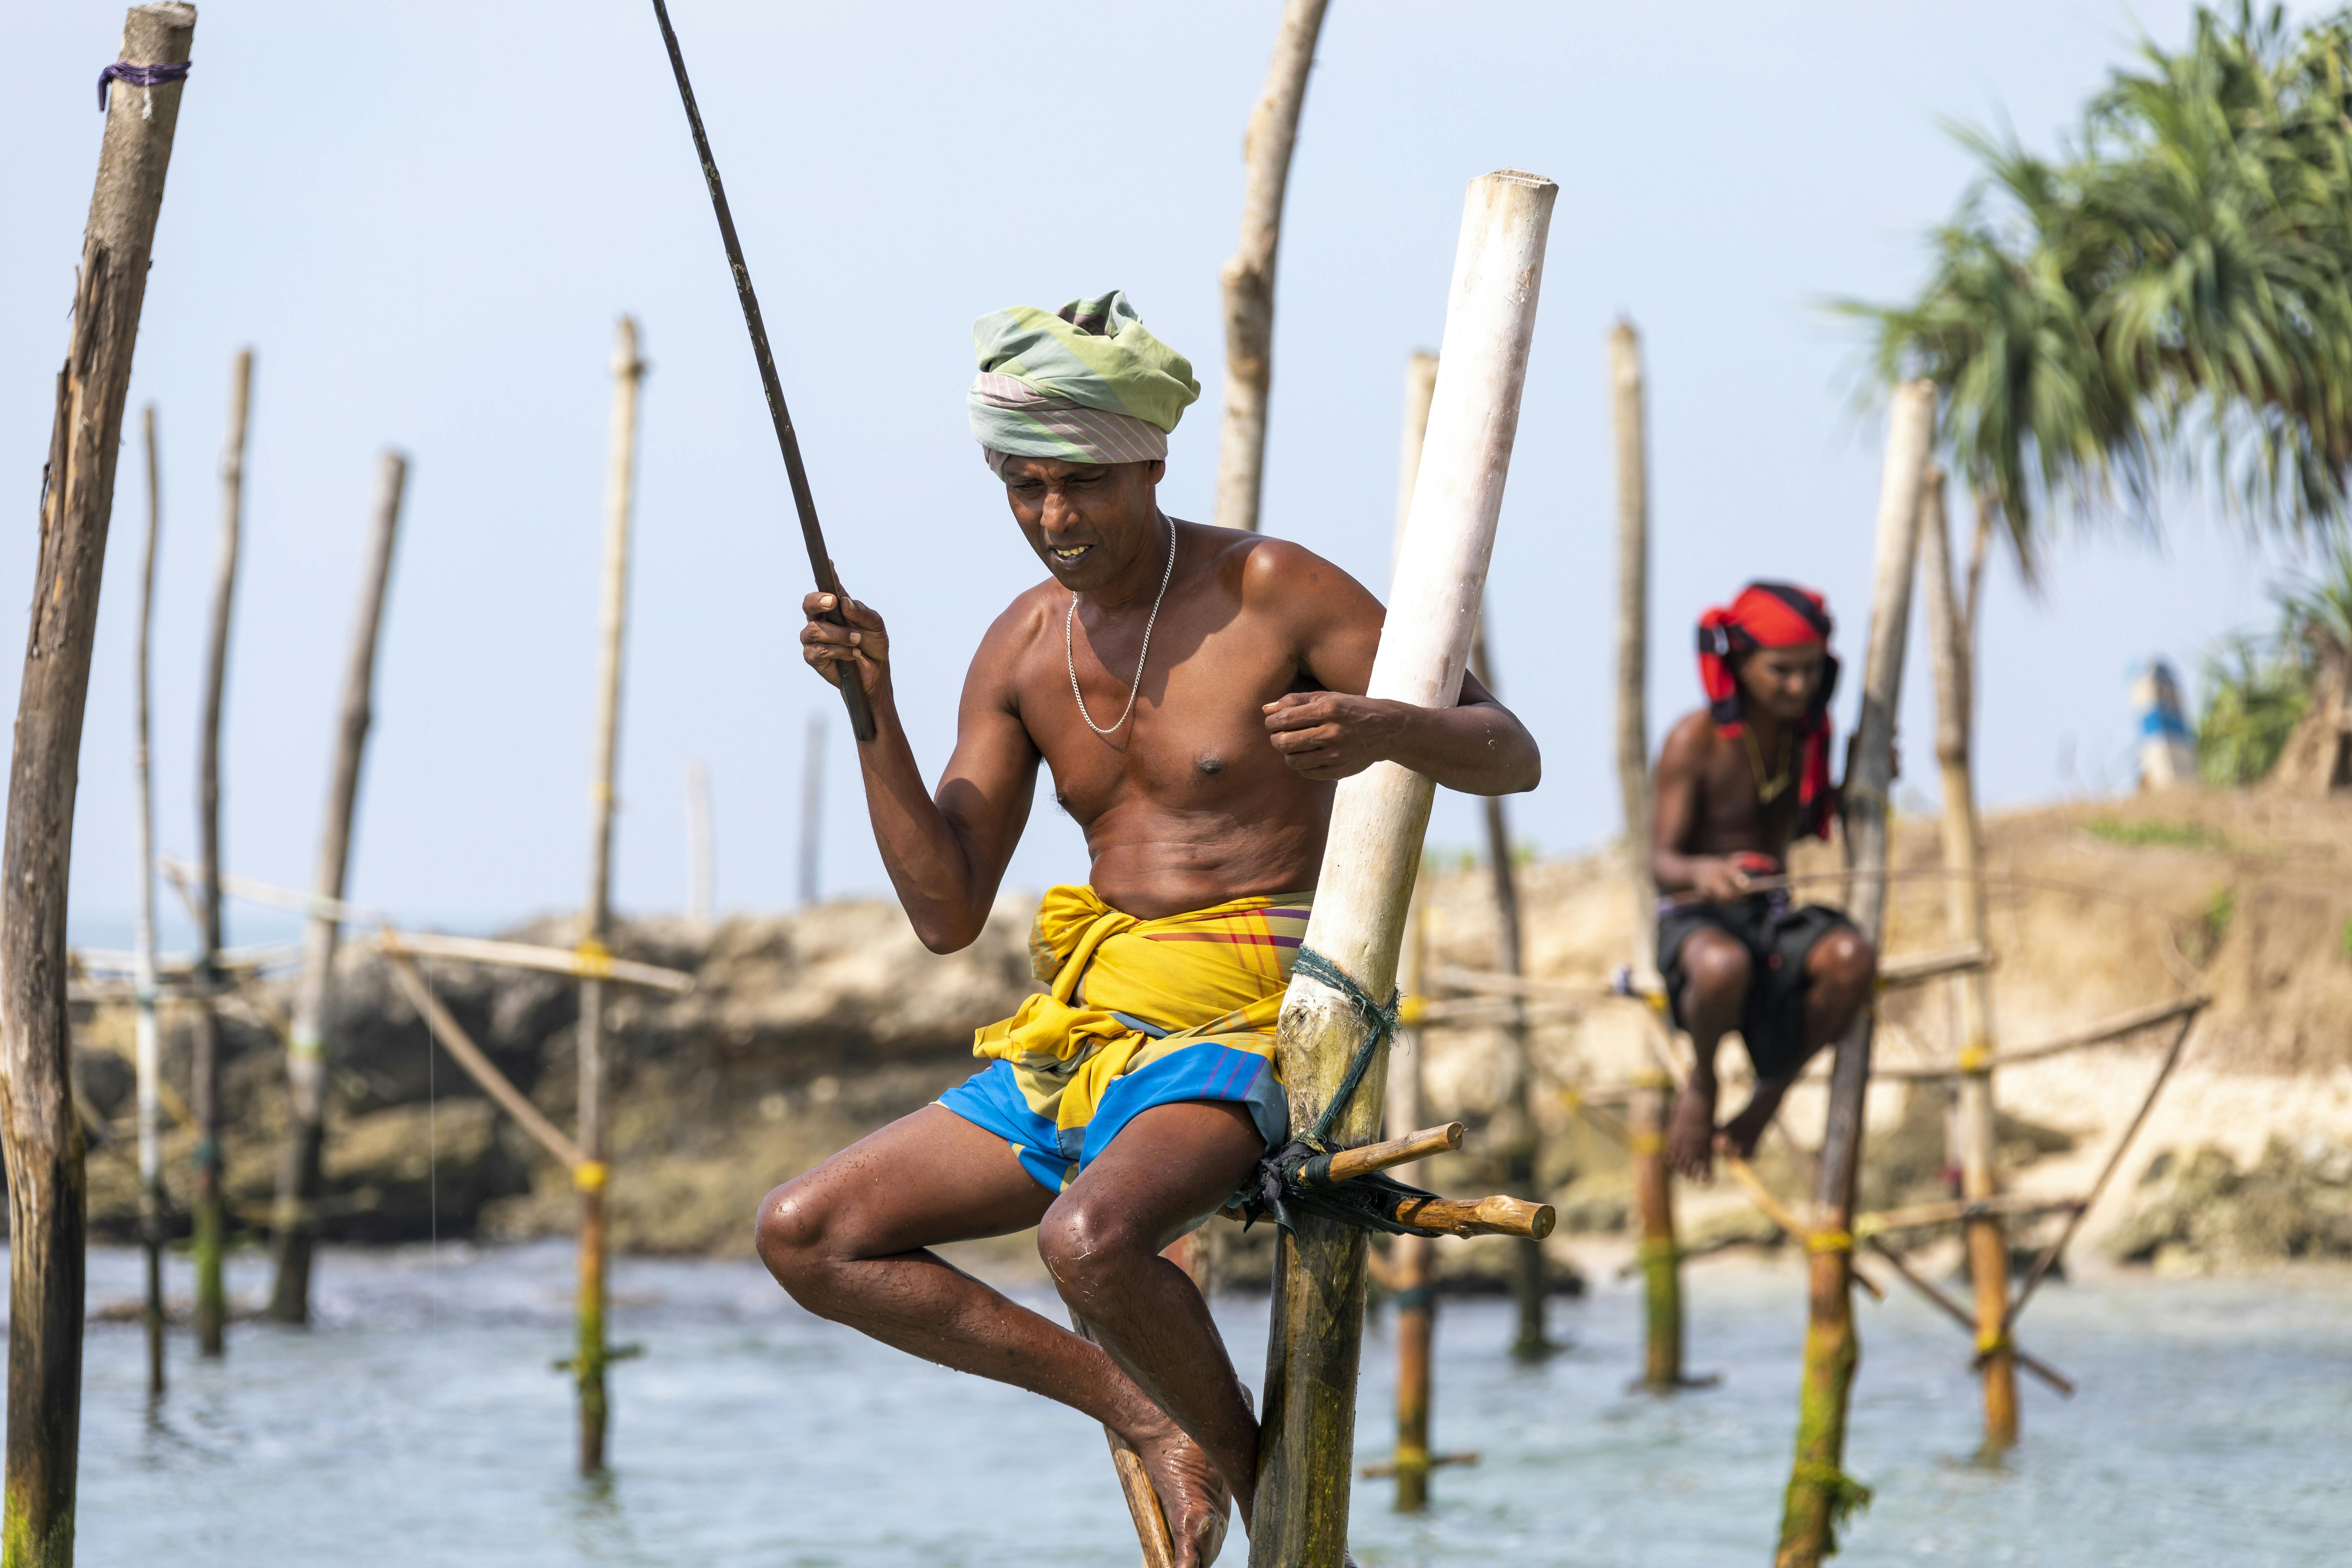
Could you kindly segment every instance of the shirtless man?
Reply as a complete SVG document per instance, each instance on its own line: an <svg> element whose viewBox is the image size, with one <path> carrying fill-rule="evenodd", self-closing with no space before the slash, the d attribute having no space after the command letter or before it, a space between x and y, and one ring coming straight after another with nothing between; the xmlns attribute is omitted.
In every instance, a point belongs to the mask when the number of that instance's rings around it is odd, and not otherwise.
<svg viewBox="0 0 2352 1568"><path fill-rule="evenodd" d="M1754 890L1754 879L1781 873L1790 843L1801 833L1826 837L1836 802L1828 776L1829 707L1838 666L1827 651L1832 624L1820 595L1787 584L1751 583L1729 606L1708 611L1699 624L1699 656L1709 707L1685 715L1667 735L1654 773L1652 869L1661 894L1657 958L1676 1022L1692 1036L1696 1062L1669 1122L1668 1163L1687 1179L1710 1180L1717 1151L1748 1159L1793 1080L1816 1051L1843 1035L1875 984L1874 947L1840 912L1816 905L1791 909L1786 892ZM1717 1131L1717 1051L1724 1033L1739 1029L1757 1079L1749 1103Z"/></svg>
<svg viewBox="0 0 2352 1568"><path fill-rule="evenodd" d="M1022 307L981 319L971 422L1024 537L1051 574L996 617L967 673L953 755L929 791L895 707L889 634L875 609L851 599L841 627L819 620L830 597L805 599L804 658L828 680L859 679L879 727L859 753L872 823L889 876L918 935L934 952L960 950L982 932L1045 763L1058 801L1087 832L1092 886L1048 892L1031 947L1049 992L977 1036L976 1052L995 1062L959 1088L768 1194L757 1221L759 1253L799 1304L914 1354L1042 1394L1103 1423L1138 1450L1159 1494L1182 1564L1206 1565L1222 1545L1230 1495L1248 1525L1257 1466L1257 1424L1202 1296L1161 1250L1223 1206L1286 1127L1271 1066L1273 1027L1323 852L1335 782L1387 758L1467 793L1529 790L1540 763L1530 736L1473 679L1454 710L1428 710L1363 697L1382 623L1382 606L1344 572L1286 542L1168 519L1155 501L1168 429L1198 392L1186 362L1146 332L1121 294L1045 311ZM1028 1310L926 1250L936 1244L1028 1229L1082 1333Z"/></svg>

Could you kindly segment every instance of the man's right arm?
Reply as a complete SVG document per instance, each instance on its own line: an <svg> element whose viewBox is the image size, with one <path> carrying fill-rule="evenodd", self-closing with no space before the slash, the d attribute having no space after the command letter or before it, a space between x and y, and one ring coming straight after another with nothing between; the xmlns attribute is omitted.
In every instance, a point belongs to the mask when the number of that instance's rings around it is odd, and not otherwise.
<svg viewBox="0 0 2352 1568"><path fill-rule="evenodd" d="M1651 866L1654 879L1662 893L1692 893L1714 902L1736 900L1747 890L1748 879L1728 857L1688 853L1688 848L1697 838L1703 803L1701 785L1714 737L1714 726L1706 714L1696 711L1674 726L1662 750L1653 779Z"/></svg>
<svg viewBox="0 0 2352 1568"><path fill-rule="evenodd" d="M845 627L817 618L835 603L829 595L811 594L803 602L809 621L801 633L805 661L835 685L845 670L855 670L869 699L877 722L877 738L857 747L870 816L884 864L919 938L934 952L950 952L971 944L984 926L1006 865L1023 830L1033 799L1039 755L1012 703L1010 623L1021 611L1012 609L990 629L968 673L960 706L957 743L935 794L927 790L895 705L887 628L877 613L853 599L844 605Z"/></svg>

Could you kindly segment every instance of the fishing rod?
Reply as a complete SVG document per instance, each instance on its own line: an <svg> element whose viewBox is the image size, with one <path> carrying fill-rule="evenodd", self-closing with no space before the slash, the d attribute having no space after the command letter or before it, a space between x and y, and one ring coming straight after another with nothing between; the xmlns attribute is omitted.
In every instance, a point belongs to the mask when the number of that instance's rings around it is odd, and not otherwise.
<svg viewBox="0 0 2352 1568"><path fill-rule="evenodd" d="M793 426L785 402L760 309L716 163L701 121L678 43L663 0L653 0L653 8L667 50L730 264L790 483L803 536L819 592L834 596L836 607L820 617L835 626L847 625L839 606L845 597L824 542ZM839 689L856 741L873 741L877 730L855 660L836 666Z"/></svg>

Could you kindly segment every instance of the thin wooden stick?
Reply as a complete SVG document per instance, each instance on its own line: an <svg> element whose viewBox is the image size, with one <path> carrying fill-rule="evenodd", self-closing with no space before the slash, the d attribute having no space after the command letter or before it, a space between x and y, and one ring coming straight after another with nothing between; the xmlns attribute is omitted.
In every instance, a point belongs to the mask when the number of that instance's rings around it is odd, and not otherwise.
<svg viewBox="0 0 2352 1568"><path fill-rule="evenodd" d="M1843 1469L1847 1409L1859 1352L1852 1313L1850 1230L1870 1071L1873 1014L1865 1007L1836 1048L1816 1194L1818 1223L1810 1260L1810 1312L1795 1458L1786 1496L1776 1568L1813 1568L1835 1548L1834 1531L1855 1496ZM1895 752L1894 725L1905 660L1922 492L1934 439L1936 392L1931 383L1915 380L1895 389L1892 402L1877 523L1874 586L1860 712L1843 794L1845 842L1850 863L1866 872L1887 864ZM1884 948L1886 883L1867 879L1856 884L1847 913L1876 947Z"/></svg>
<svg viewBox="0 0 2352 1568"><path fill-rule="evenodd" d="M583 1157L573 1169L581 1203L575 1352L572 1363L578 1402L578 1468L583 1478L604 1473L609 1405L605 1370L612 1354L605 1331L607 1137L604 1122L605 974L614 963L605 944L611 930L610 885L638 397L645 369L634 320L625 315L618 321L611 370L614 378L600 621L600 656L594 767L591 788L590 869L576 955L583 962L577 1039L578 1137Z"/></svg>
<svg viewBox="0 0 2352 1568"><path fill-rule="evenodd" d="M224 936L220 867L221 739L228 650L241 545L242 493L253 363L251 348L245 348L234 360L227 429L222 461L223 505L207 647L204 706L199 738L198 817L201 849L195 921L201 937L196 978L212 989L219 984ZM227 1308L224 1273L227 1218L221 1190L222 1163L219 1147L219 1092L220 1032L215 1005L209 995L197 1002L191 1063L192 1096L196 1131L193 1167L191 1255L195 1275L195 1325L201 1356L224 1355ZM167 860L166 869L186 898L189 890L180 867Z"/></svg>
<svg viewBox="0 0 2352 1568"><path fill-rule="evenodd" d="M1457 1237L1504 1236L1540 1241L1555 1228L1556 1214L1550 1205L1507 1195L1495 1195L1478 1199L1410 1198L1400 1201L1396 1213L1400 1221L1427 1228L1443 1230Z"/></svg>
<svg viewBox="0 0 2352 1568"><path fill-rule="evenodd" d="M826 730L820 718L813 714L806 729L803 762L803 781L798 851L798 897L803 909L814 908L821 902L822 835L824 733Z"/></svg>
<svg viewBox="0 0 2352 1568"><path fill-rule="evenodd" d="M1528 1025L1578 1022L1589 1010L1582 1002L1550 1001L1528 1004L1509 997L1491 995L1455 999L1422 999L1416 1007L1414 1023L1422 1028L1433 1029L1488 1026L1522 1019Z"/></svg>
<svg viewBox="0 0 2352 1568"><path fill-rule="evenodd" d="M1454 1121L1391 1140L1343 1151L1332 1156L1322 1182L1335 1184L1401 1166L1436 1153L1460 1150L1465 1135L1465 1123Z"/></svg>
<svg viewBox="0 0 2352 1568"><path fill-rule="evenodd" d="M153 816L150 745L151 637L156 560L160 530L160 480L154 405L151 403L142 411L147 486L147 521L142 555L135 658L135 725L134 775L136 807L134 853L139 873L134 966L135 1005L134 1068L140 1190L139 1222L144 1268L144 1322L151 1400L165 1392L164 1310L162 1271L163 1211L159 1089L162 1080L156 987Z"/></svg>
<svg viewBox="0 0 2352 1568"><path fill-rule="evenodd" d="M32 1568L71 1564L76 1505L86 1286L85 1145L72 1095L71 1042L66 1005L68 872L86 698L126 400L153 241L184 84L167 80L151 87L113 89L76 282L67 358L56 380L52 435L41 498L38 542L0 859L0 1152L8 1174L10 1297L7 1341L5 1559ZM128 12L120 58L137 66L186 63L196 16L192 6L156 4Z"/></svg>
<svg viewBox="0 0 2352 1568"><path fill-rule="evenodd" d="M1286 0L1264 91L1250 118L1244 143L1245 184L1239 246L1221 272L1226 334L1226 378L1213 521L1220 525L1254 532L1258 527L1269 389L1275 270L1286 183L1307 83L1328 0Z"/></svg>
<svg viewBox="0 0 2352 1568"><path fill-rule="evenodd" d="M1362 1479L1384 1479L1394 1477L1402 1483L1409 1472L1417 1469L1425 1475L1427 1471L1437 1468L1476 1465L1482 1461L1483 1454L1476 1450L1423 1454L1409 1458L1402 1450L1391 1460L1367 1463L1360 1468L1358 1473ZM1415 1511L1400 1508L1400 1511Z"/></svg>
<svg viewBox="0 0 2352 1568"><path fill-rule="evenodd" d="M2089 1192L2060 1233L2038 1256L2016 1300L2009 1307L2000 1325L2004 1339L2103 1193L2149 1115L2158 1098L2178 1063L2195 1022L2195 1012L2182 1018L2175 1038L2136 1114L2109 1155Z"/></svg>
<svg viewBox="0 0 2352 1568"><path fill-rule="evenodd" d="M1457 700L1502 500L1534 323L1556 184L1536 176L1504 170L1470 184L1425 446L1387 619L1367 687L1370 696L1428 707L1447 707ZM1277 1244L1251 1568L1338 1568L1346 1548L1367 1240L1360 1229L1307 1215ZM1318 890L1304 942L1373 998L1390 994L1433 791L1429 778L1382 762L1338 784ZM1314 1127L1332 1100L1370 1027L1355 1003L1303 971L1294 976L1277 1032L1276 1054L1294 1127ZM1381 1125L1383 1062L1369 1071L1328 1131L1342 1144L1370 1140Z"/></svg>
<svg viewBox="0 0 2352 1568"><path fill-rule="evenodd" d="M2210 996L2198 994L2145 1007L2036 1046L1989 1052L1982 1061L1987 1069L2011 1067L2081 1049L2103 1046L2175 1020L2194 1016L2210 1004ZM1962 1068L1956 1066L1892 1067L1875 1069L1874 1077L1888 1081L1930 1081L1961 1076Z"/></svg>
<svg viewBox="0 0 2352 1568"><path fill-rule="evenodd" d="M1898 1231L1973 1222L1985 1216L2012 1215L2031 1215L2077 1209L2084 1200L2071 1197L2037 1197L2017 1193L1898 1208L1856 1215L1853 1226L1855 1237L1878 1236Z"/></svg>
<svg viewBox="0 0 2352 1568"><path fill-rule="evenodd" d="M1639 337L1632 322L1621 318L1610 335L1608 350L1617 498L1617 567L1615 750L1633 900L1633 981L1637 990L1654 990L1659 984L1655 950L1656 889L1650 868L1650 768L1646 719L1648 523L1645 393Z"/></svg>
<svg viewBox="0 0 2352 1568"><path fill-rule="evenodd" d="M1746 1160L1726 1155L1721 1162L1729 1174L1761 1212L1769 1218L1792 1240L1811 1251L1815 1233L1774 1195ZM1874 1300L1885 1300L1884 1289L1858 1268L1853 1270L1853 1282L1861 1286Z"/></svg>
<svg viewBox="0 0 2352 1568"><path fill-rule="evenodd" d="M1916 1272L1898 1252L1874 1237L1864 1242L1922 1295L1939 1308L1949 1319L1972 1334L1977 1331L1977 1321L1970 1310L1949 1297L1927 1279ZM2009 1352L2016 1365L2040 1379L2063 1396L2072 1397L2076 1391L2074 1383L2048 1363L2012 1345Z"/></svg>
<svg viewBox="0 0 2352 1568"><path fill-rule="evenodd" d="M500 1072L436 996L396 934L386 931L376 939L394 981L446 1051L520 1127L569 1170L576 1170L585 1158L580 1147L565 1135Z"/></svg>
<svg viewBox="0 0 2352 1568"><path fill-rule="evenodd" d="M327 1035L340 927L337 917L317 911L320 900L340 905L346 878L366 738L371 726L373 677L406 472L405 458L389 449L383 456L370 543L348 662L330 786L314 878L313 910L306 933L304 963L296 994L293 1043L289 1052L289 1115L275 1212L275 1276L268 1314L277 1321L299 1324L309 1320L310 1272L315 1250L326 1121L330 1044Z"/></svg>
<svg viewBox="0 0 2352 1568"><path fill-rule="evenodd" d="M715 921L715 869L711 803L708 770L701 762L692 762L686 767L686 793L688 822L689 917L699 925L708 926Z"/></svg>
<svg viewBox="0 0 2352 1568"><path fill-rule="evenodd" d="M1396 1237L1391 1247L1397 1355L1395 1510L1402 1514L1425 1511L1430 1492L1428 1457L1432 1407L1436 1262L1433 1239L1410 1235ZM1405 1138L1423 1118L1424 1031L1420 1023L1408 1021L1399 1031L1390 1057L1387 1113L1390 1131ZM1411 996L1421 990L1427 955L1427 906L1417 872L1399 960L1399 989ZM1410 441L1403 504L1410 505L1411 471L1418 467L1422 429L1427 422L1429 390L1434 380L1435 356L1416 355L1414 370L1427 369L1427 382L1418 384L1409 376L1406 423ZM1367 1252L1368 1266L1380 1255Z"/></svg>
<svg viewBox="0 0 2352 1568"><path fill-rule="evenodd" d="M1881 992L1917 985L1941 977L1979 973L1991 967L1996 960L1991 950L1978 940L1951 947L1913 954L1891 955L1881 959L1878 969L1878 985Z"/></svg>

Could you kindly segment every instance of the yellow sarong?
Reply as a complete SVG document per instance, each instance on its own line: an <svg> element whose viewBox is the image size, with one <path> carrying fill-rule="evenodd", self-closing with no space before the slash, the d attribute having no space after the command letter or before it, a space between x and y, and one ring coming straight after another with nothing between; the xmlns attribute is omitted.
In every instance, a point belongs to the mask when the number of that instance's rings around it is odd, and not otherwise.
<svg viewBox="0 0 2352 1568"><path fill-rule="evenodd" d="M1287 1133L1287 1107L1272 1068L1276 1023L1311 907L1311 893L1242 899L1150 921L1111 909L1088 887L1057 886L1041 902L1030 942L1033 970L1049 992L1027 998L1013 1016L975 1031L974 1054L993 1063L940 1100L945 1108L1006 1137L1033 1175L1055 1191L1066 1186L1135 1114L1153 1105L1195 1099L1244 1103L1269 1146L1278 1146Z"/></svg>

